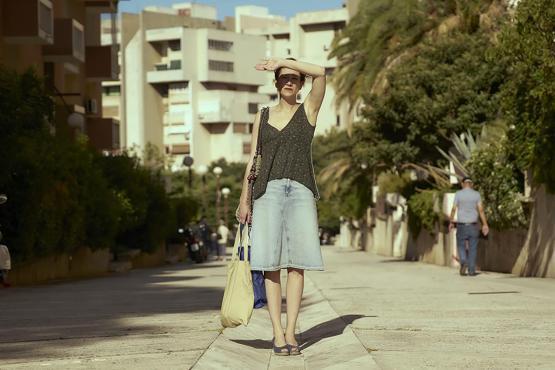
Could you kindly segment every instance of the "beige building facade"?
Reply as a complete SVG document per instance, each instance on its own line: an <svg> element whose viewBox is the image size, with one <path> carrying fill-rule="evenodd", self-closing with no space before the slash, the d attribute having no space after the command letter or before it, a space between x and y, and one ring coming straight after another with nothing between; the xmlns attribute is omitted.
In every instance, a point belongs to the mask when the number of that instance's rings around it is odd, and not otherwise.
<svg viewBox="0 0 555 370"><path fill-rule="evenodd" d="M73 136L77 133L87 134L90 144L100 150L112 151L119 148L119 122L112 118L102 118L102 94L101 81L116 80L118 76L117 47L113 41L102 46L100 24L103 15L116 15L118 0L18 0L16 1L0 1L0 63L5 67L21 73L32 67L37 74L45 79L46 87L55 100L55 130L59 135L67 134ZM115 16L107 21L115 26Z"/></svg>
<svg viewBox="0 0 555 370"><path fill-rule="evenodd" d="M119 33L121 49L120 59L122 72L120 84L104 83L105 113L126 122L121 128L122 147L140 152L150 144L156 147L170 158L170 165L173 170L181 170L184 156L192 156L196 165L207 165L221 157L229 161L246 161L250 152L250 134L252 123L259 106L268 100L267 96L257 91L265 82L265 77L253 68L255 62L264 56L265 39L255 35L242 35L226 29L223 23L216 20L216 13L203 4L177 4L172 8L147 8L139 14L122 14ZM190 15L204 15L211 18L198 18Z"/></svg>

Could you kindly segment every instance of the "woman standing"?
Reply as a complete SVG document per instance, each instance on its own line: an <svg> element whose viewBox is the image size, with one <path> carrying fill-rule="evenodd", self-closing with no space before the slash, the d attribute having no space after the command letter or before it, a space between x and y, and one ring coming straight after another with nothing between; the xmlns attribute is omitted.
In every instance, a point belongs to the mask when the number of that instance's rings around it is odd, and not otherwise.
<svg viewBox="0 0 555 370"><path fill-rule="evenodd" d="M315 199L319 198L312 162L311 146L318 114L324 97L326 81L324 67L289 59L275 59L271 58L256 65L257 70L274 72L275 86L279 94L279 103L272 107L263 109L257 113L254 123L250 157L244 177L240 202L236 214L238 221L244 223L251 220L248 178L260 139L261 166L254 184L251 239L251 266L253 270L264 271L268 307L274 335L273 350L276 355L300 355L299 345L295 337L295 329L303 291L305 270L324 270L318 235L318 224ZM287 305L287 324L284 332L281 321L281 290L280 269L287 269L286 301ZM303 103L297 104L297 95L303 86L307 75L312 77L312 89Z"/></svg>

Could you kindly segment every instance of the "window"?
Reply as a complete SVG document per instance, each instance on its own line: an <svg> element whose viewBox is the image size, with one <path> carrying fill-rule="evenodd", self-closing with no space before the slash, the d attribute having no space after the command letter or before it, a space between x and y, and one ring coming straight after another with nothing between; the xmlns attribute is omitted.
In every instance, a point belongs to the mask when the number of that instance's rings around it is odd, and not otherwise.
<svg viewBox="0 0 555 370"><path fill-rule="evenodd" d="M172 40L168 41L168 47L173 51L180 51L181 49L181 44L180 40Z"/></svg>
<svg viewBox="0 0 555 370"><path fill-rule="evenodd" d="M233 44L233 42L210 39L208 41L208 48L212 50L228 51L232 48Z"/></svg>
<svg viewBox="0 0 555 370"><path fill-rule="evenodd" d="M104 88L103 86L104 94L107 96L119 96L120 94L120 86L105 86Z"/></svg>
<svg viewBox="0 0 555 370"><path fill-rule="evenodd" d="M234 63L232 62L221 61L213 60L209 60L209 70L213 71L232 72L234 71Z"/></svg>
<svg viewBox="0 0 555 370"><path fill-rule="evenodd" d="M291 55L291 49L289 48L287 48L287 55Z"/></svg>
<svg viewBox="0 0 555 370"><path fill-rule="evenodd" d="M258 103L248 103L248 110L249 114L256 114L258 111Z"/></svg>
<svg viewBox="0 0 555 370"><path fill-rule="evenodd" d="M169 66L168 70L177 70L181 69L181 60L171 60Z"/></svg>
<svg viewBox="0 0 555 370"><path fill-rule="evenodd" d="M338 115L336 115L336 126L339 127L340 125L340 116Z"/></svg>

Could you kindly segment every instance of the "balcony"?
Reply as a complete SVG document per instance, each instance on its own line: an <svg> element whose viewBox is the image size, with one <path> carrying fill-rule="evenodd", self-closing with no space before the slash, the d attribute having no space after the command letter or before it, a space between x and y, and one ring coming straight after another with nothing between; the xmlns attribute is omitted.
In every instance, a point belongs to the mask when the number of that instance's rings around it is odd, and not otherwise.
<svg viewBox="0 0 555 370"><path fill-rule="evenodd" d="M83 25L76 20L71 18L59 18L54 20L54 32L56 36L53 45L47 46L43 46L43 58L45 62L68 63L85 62L85 50L84 29Z"/></svg>
<svg viewBox="0 0 555 370"><path fill-rule="evenodd" d="M147 82L154 84L157 83L180 82L190 80L190 76L186 73L182 66L181 60L177 59L175 60L170 60L169 63L159 63L155 64L155 71L151 71L147 72Z"/></svg>
<svg viewBox="0 0 555 370"><path fill-rule="evenodd" d="M112 150L120 148L119 131L119 121L112 118L87 117L87 135L92 146L100 150Z"/></svg>
<svg viewBox="0 0 555 370"><path fill-rule="evenodd" d="M117 13L117 8L118 0L81 0L79 1L84 2L86 7L89 8L93 9L101 13Z"/></svg>
<svg viewBox="0 0 555 370"><path fill-rule="evenodd" d="M86 46L86 75L88 79L104 81L113 80L118 80L119 68L117 58L117 47L113 45L107 46Z"/></svg>
<svg viewBox="0 0 555 370"><path fill-rule="evenodd" d="M51 0L19 0L17 1L3 1L3 13L2 18L4 41L8 43L23 44L51 45L54 40L53 12Z"/></svg>

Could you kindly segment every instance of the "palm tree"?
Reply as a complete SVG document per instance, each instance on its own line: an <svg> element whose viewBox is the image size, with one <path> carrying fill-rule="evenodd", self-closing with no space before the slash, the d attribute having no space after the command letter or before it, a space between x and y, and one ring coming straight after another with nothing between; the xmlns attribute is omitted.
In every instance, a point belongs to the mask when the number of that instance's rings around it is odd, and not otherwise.
<svg viewBox="0 0 555 370"><path fill-rule="evenodd" d="M427 32L433 29L446 14L452 13L457 9L454 0L441 1L435 0L422 1L416 0L375 0L361 2L357 13L346 27L334 40L329 58L337 57L339 65L332 79L337 91L337 103L347 100L352 108L368 86L372 86L376 78L382 69L397 56L405 50L419 43Z"/></svg>
<svg viewBox="0 0 555 370"><path fill-rule="evenodd" d="M373 178L372 174L367 171L368 164L357 159L353 154L352 148L354 144L354 139L343 134L341 137L336 138L337 147L331 149L324 153L324 157L334 157L324 168L319 171L318 178L318 182L323 185L323 196L324 200L334 197L341 199L341 203L348 207L341 207L345 210L348 208L348 214L343 215L353 217L360 221L361 229L361 240L363 248L365 249L368 232L368 226L366 216L366 211L371 203Z"/></svg>

